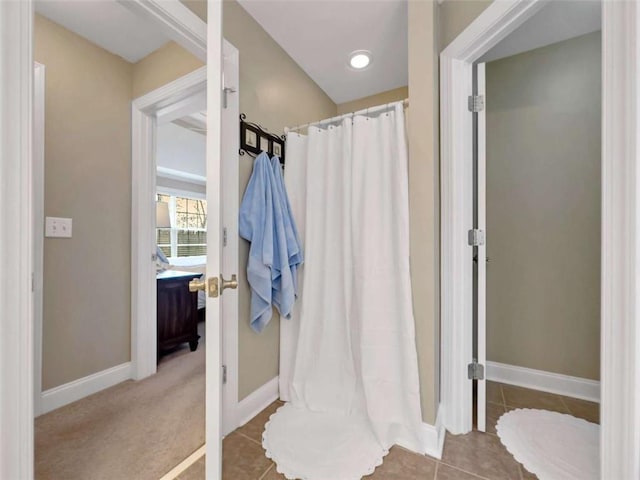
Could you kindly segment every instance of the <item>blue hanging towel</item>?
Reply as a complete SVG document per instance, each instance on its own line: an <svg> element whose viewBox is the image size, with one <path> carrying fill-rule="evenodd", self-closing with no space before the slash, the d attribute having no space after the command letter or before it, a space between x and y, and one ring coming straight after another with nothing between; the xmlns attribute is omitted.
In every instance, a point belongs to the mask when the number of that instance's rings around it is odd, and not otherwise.
<svg viewBox="0 0 640 480"><path fill-rule="evenodd" d="M272 315L271 305L274 305L282 316L289 318L297 295L297 269L304 259L299 238L284 185L281 167L277 156L270 160L267 154L263 152L255 160L252 174L240 207L239 232L241 237L251 242L247 271L248 280L252 290L251 301L251 327L257 332L261 332L270 320Z"/></svg>
<svg viewBox="0 0 640 480"><path fill-rule="evenodd" d="M271 160L274 177L274 185L273 190L277 198L273 199L276 230L273 235L278 239L277 243L280 247L277 252L277 259L274 263L274 268L272 293L273 297L272 301L282 316L290 318L295 300L298 292L297 285L297 269L303 262L303 254L299 237L289 200L286 192L280 159L275 155Z"/></svg>
<svg viewBox="0 0 640 480"><path fill-rule="evenodd" d="M251 290L251 314L250 325L257 332L261 332L270 320L272 315L271 301L272 297L272 267L274 263L275 252L274 235L276 228L274 224L274 214L273 172L268 155L263 152L255 160L252 174L245 192L239 211L239 233L241 237L251 242L247 267L247 275Z"/></svg>

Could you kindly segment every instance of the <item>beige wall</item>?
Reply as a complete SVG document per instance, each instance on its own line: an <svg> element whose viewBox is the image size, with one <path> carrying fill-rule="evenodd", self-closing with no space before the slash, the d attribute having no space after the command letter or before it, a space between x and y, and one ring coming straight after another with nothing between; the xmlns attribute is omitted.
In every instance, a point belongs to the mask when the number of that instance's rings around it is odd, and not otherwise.
<svg viewBox="0 0 640 480"><path fill-rule="evenodd" d="M337 114L340 115L347 113L353 112L371 107L385 104L406 99L408 96L408 87L401 87L373 95L337 105Z"/></svg>
<svg viewBox="0 0 640 480"><path fill-rule="evenodd" d="M245 113L249 121L258 123L271 132L281 134L285 126L291 126L335 116L337 111L336 105L237 2L225 0L223 7L223 36L239 50L240 64L240 111ZM242 399L276 376L279 371L279 318L275 314L270 323L261 334L257 334L249 328L250 308L250 290L246 277L249 243L241 239L239 251L239 368L239 398ZM239 157L240 167L240 196L244 193L252 170L253 160L250 156ZM206 4L200 0L182 0L188 7L202 18L206 19Z"/></svg>
<svg viewBox="0 0 640 480"><path fill-rule="evenodd" d="M132 78L132 65L37 14L35 20L35 60L46 66L45 143L45 215L73 218L73 237L69 239L46 238L44 244L43 389L48 389L130 360L130 106Z"/></svg>
<svg viewBox="0 0 640 480"><path fill-rule="evenodd" d="M205 65L199 59L179 45L171 41L138 62L133 67L133 84L132 88L133 98L137 98L197 69Z"/></svg>
<svg viewBox="0 0 640 480"><path fill-rule="evenodd" d="M286 125L295 125L336 115L336 105L301 69L236 1L224 1L224 37L240 51L240 111L246 113L248 120L258 123L272 132L281 133ZM239 262L241 267L238 273L239 287L239 378L238 395L241 400L273 378L278 375L280 330L278 316L274 316L268 327L258 335L249 327L250 291L246 276L246 265L249 253L249 243L240 239ZM175 43L171 42L133 66L133 92L135 97L142 95L204 65L197 58ZM247 155L238 159L240 167L240 196L244 193L253 165L253 159ZM202 19L206 19L206 4L201 0L182 1Z"/></svg>
<svg viewBox="0 0 640 480"><path fill-rule="evenodd" d="M225 38L238 48L240 57L240 110L247 114L247 119L260 124L271 132L281 134L285 126L291 126L330 117L336 116L336 105L273 40L236 1L225 1L223 13L224 17L223 29ZM250 307L250 292L246 276L246 265L248 257L249 243L241 239L239 280L240 316L239 364L240 372L239 398L242 399L277 375L279 371L279 319L276 315L261 334L254 333L249 327ZM239 157L240 167L240 195L244 193L252 168L253 160L250 156Z"/></svg>
<svg viewBox="0 0 640 480"><path fill-rule="evenodd" d="M433 423L438 403L439 292L438 287L438 165L437 84L437 53L442 43L454 38L489 2L448 0L438 8L433 1L411 1L409 8L409 92L412 106L409 111L412 277L424 420ZM77 166L92 161L97 171L118 177L120 181L81 186L91 204L102 201L91 196L97 191L109 190L107 221L100 219L105 231L116 232L116 240L109 252L126 257L107 262L107 276L100 273L105 261L100 260L100 267L75 268L61 267L71 255L57 257L65 244L47 239L45 250L52 262L55 254L57 269L50 267L49 291L45 285L45 306L58 321L45 328L45 339L68 337L73 329L73 324L62 324L61 318L82 318L81 334L74 340L81 355L73 347L68 355L51 346L44 346L45 362L50 362L48 370L61 372L45 382L47 388L129 360L129 240L130 162L112 160L120 157L120 143L112 137L106 146L95 150L109 153L109 162L98 162L98 157L82 152L70 171L73 176L81 173ZM241 108L248 116L274 132L282 131L283 127L337 115L337 107L275 43L237 3L224 1L224 35L241 51ZM96 49L118 66L98 77L118 76L120 67L128 71L129 79L125 121L113 129L127 132L125 152L129 152L129 101L202 65L196 58L173 43L132 66L64 30L57 37L74 38L72 48ZM241 268L241 320L240 345L240 399L278 374L278 324L277 320L261 335L256 335L248 328L249 294L244 272ZM96 314L95 300L89 303L88 296L76 294L72 297L83 306L70 314L70 306L56 300L66 298L53 283L62 277L56 274L66 269L69 273L81 270L82 285L95 285L95 291L105 285L105 292L115 289L109 303ZM36 29L36 57L45 64L61 52L54 52L53 44L40 30L45 22L52 31L63 30L38 17ZM52 156L50 150L60 151L60 163L74 157L64 155L67 149L76 151L82 142L62 141L57 134L54 143L65 144L64 148L47 147L47 159ZM241 193L246 185L252 161L244 156L241 161ZM48 190L64 190L67 184L63 173L48 183ZM69 215L79 219L89 213L77 214L65 205L60 210L47 210L47 215ZM64 87L69 83L61 81L47 85L47 109L51 109L53 90ZM183 0L204 19L206 10L202 0ZM96 331L96 338L109 339L97 348L101 355L91 356L88 351L96 348L94 343L87 341ZM103 95L106 110L120 108L120 101L110 101ZM73 252L90 250L92 243L88 239ZM246 262L248 247L241 245L241 265ZM74 244L80 240L80 231L74 222ZM52 65L47 65L48 81L55 79ZM117 283L108 275L113 269L118 271ZM55 109L47 114L47 122L54 122ZM71 85L69 95L75 89L83 86ZM438 24L442 25L439 37L436 31ZM55 128L65 129L65 121ZM61 361L50 360L60 355ZM97 226L90 231L101 231Z"/></svg>
<svg viewBox="0 0 640 480"><path fill-rule="evenodd" d="M436 11L434 2L409 2L409 86L334 107L332 112L331 101L315 86L307 86L316 98L313 109L302 107L312 99L304 98L305 94L291 89L291 85L284 89L264 74L264 67L248 58L262 59L266 53L260 51L274 42L236 2L225 2L224 17L224 36L240 50L241 70L241 110L273 131L281 131L283 126L298 124L329 117L338 113L411 97L412 106L409 110L411 230L411 244L413 292L422 397L423 418L430 423L434 422L438 403L439 333L439 295L437 279L438 265L438 194L437 65ZM245 322L241 322L240 361L241 382L240 391L241 398L277 374L278 331L273 324L263 335L266 339L252 333ZM246 159L241 159L241 192L251 169ZM283 95L296 95L299 101L289 103L274 95L273 88L277 85L281 88L276 90ZM204 19L205 13L200 2L185 2ZM248 287L241 268L241 298L248 299ZM241 320L248 317L249 303L241 301ZM241 265L245 265L248 246L244 244L241 249ZM294 63L289 67L308 82L307 77ZM252 365L257 368L254 378L247 377ZM282 50L281 55L286 58L288 65L291 60ZM245 84L257 88L247 91ZM294 85L305 85L300 79Z"/></svg>
<svg viewBox="0 0 640 480"><path fill-rule="evenodd" d="M419 359L423 420L434 424L439 399L439 218L437 213L439 209L439 154L437 57L439 49L438 24L438 8L435 1L414 1L409 1L409 78L408 95L410 99L409 120L411 252L412 283L417 344ZM269 340L262 341L249 330L245 322L241 336L241 376L250 365L259 363L254 358L264 355L265 364L251 380L241 387L241 398L277 374L277 332L268 332ZM252 118L254 109L260 105L248 97L242 79L250 74L243 69L243 44L246 55L261 45L259 41L274 42L258 26L259 39L252 40L253 35L244 38L242 30L237 31L238 38L231 34L229 17L241 17L247 28L255 22L234 2L225 3L225 37L240 49L241 67L241 109ZM323 114L309 116L303 111L296 112L297 108L294 102L291 115L298 113L299 120L270 122L269 117L276 115L285 118L276 111L283 106L274 104L270 107L265 104L254 114L266 126L277 132L285 125L297 124L328 117L340 111L352 111L355 107L342 104L332 113L328 102ZM479 12L475 0L444 10L445 35L457 35ZM200 0L182 0L204 20L207 12ZM241 164L242 171L241 189L249 172L244 159ZM241 306L241 318L248 317L248 303ZM252 67L256 74L261 75L261 67L244 63L246 68ZM244 277L241 298L247 298L248 291ZM246 259L246 244L241 252L241 266ZM367 98L363 102L385 103ZM255 354L250 353L252 347L259 347ZM400 96L406 99L404 90Z"/></svg>
<svg viewBox="0 0 640 480"><path fill-rule="evenodd" d="M440 315L439 212L439 104L438 59L439 52L478 16L492 2L485 0L447 0L439 6L435 1L410 0L408 33L409 51L409 97L410 101L408 129L410 162L409 167L410 218L412 287L421 388L423 420L432 425L436 419L439 402L440 379L439 374Z"/></svg>
<svg viewBox="0 0 640 480"><path fill-rule="evenodd" d="M492 0L445 0L438 8L439 42L441 51L453 40L479 15L492 3Z"/></svg>
<svg viewBox="0 0 640 480"><path fill-rule="evenodd" d="M412 288L422 401L422 412L424 421L431 424L435 422L439 400L439 344L440 340L439 239L439 112L438 55L442 48L452 40L490 4L491 0L448 0L439 6L435 1L410 0L408 17L409 76L408 95L411 104L408 110L410 222ZM363 99L363 103L337 106L340 113L385 102L378 99ZM405 93L399 90L394 93L404 98Z"/></svg>
<svg viewBox="0 0 640 480"><path fill-rule="evenodd" d="M439 394L439 281L439 224L438 205L439 188L438 147L437 44L436 3L431 1L411 1L409 5L408 37L409 41L409 92L410 106L408 110L409 166L411 271L413 303L416 326L416 340L418 352L423 418L426 423L434 424L436 418Z"/></svg>
<svg viewBox="0 0 640 480"><path fill-rule="evenodd" d="M486 67L487 104L487 253L491 260L487 268L487 359L497 362L597 380L599 376L600 275L601 35L597 32L489 63Z"/></svg>

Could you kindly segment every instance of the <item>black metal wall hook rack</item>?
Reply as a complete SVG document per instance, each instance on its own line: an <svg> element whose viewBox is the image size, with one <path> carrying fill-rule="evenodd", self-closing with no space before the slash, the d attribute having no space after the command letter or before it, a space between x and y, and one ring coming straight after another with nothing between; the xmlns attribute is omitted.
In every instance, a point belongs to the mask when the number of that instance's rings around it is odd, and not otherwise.
<svg viewBox="0 0 640 480"><path fill-rule="evenodd" d="M285 135L279 136L270 133L260 125L256 123L246 121L246 114L240 113L240 146L239 155L243 155L248 154L254 158L264 151L268 153L270 157L274 156L278 156L282 165L285 165Z"/></svg>

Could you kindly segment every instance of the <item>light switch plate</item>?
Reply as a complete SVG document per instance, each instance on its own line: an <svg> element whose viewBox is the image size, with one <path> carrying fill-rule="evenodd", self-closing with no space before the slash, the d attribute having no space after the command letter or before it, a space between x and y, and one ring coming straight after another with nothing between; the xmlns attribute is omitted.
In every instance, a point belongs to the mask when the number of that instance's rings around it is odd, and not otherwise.
<svg viewBox="0 0 640 480"><path fill-rule="evenodd" d="M45 237L72 238L72 218L46 217L45 226Z"/></svg>

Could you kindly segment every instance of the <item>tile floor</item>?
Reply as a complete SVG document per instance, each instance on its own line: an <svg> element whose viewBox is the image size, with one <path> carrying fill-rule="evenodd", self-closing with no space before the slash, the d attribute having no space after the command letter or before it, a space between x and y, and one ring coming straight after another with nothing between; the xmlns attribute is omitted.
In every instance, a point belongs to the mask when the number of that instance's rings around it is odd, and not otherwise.
<svg viewBox="0 0 640 480"><path fill-rule="evenodd" d="M474 432L458 436L447 434L441 460L415 454L399 447L393 448L380 467L371 475L363 478L370 480L529 480L538 478L524 469L504 448L495 432L495 425L500 415L514 408L539 408L567 413L597 423L599 419L599 404L542 392L487 381L487 433ZM238 429L226 437L223 445L223 480L282 480L286 478L276 472L273 462L265 457L261 444L261 435L265 424L269 417L282 403L276 401L246 425ZM202 458L178 478L182 480L204 480L204 462Z"/></svg>

